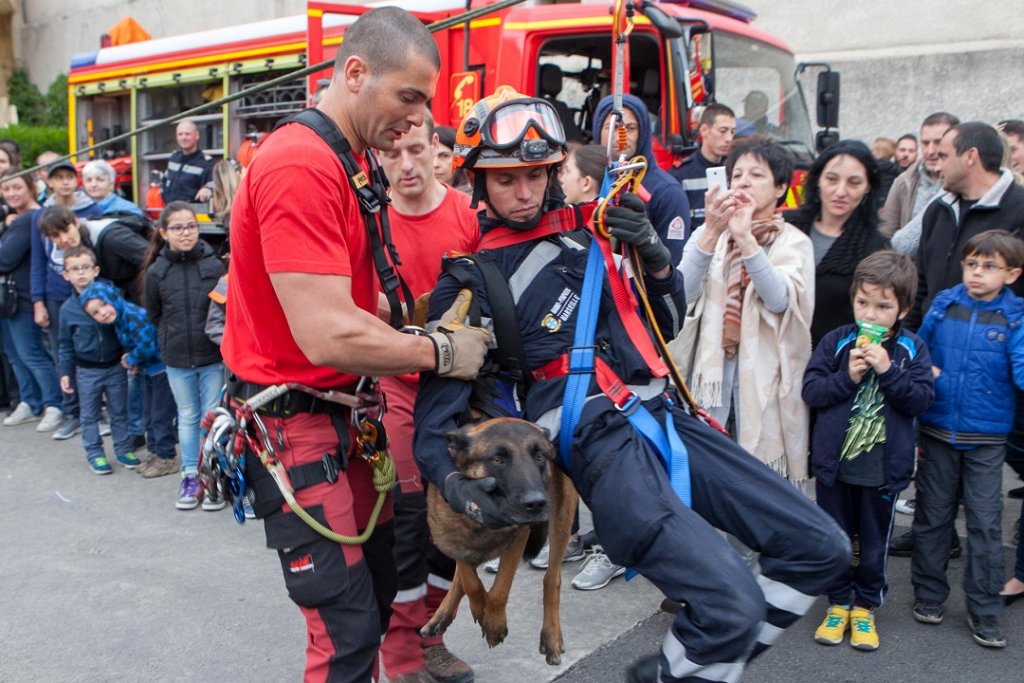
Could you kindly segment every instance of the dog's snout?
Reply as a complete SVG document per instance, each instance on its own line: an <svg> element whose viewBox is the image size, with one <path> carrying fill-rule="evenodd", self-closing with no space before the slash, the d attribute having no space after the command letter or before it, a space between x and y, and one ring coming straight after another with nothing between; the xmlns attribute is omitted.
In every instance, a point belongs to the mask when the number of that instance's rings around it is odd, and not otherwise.
<svg viewBox="0 0 1024 683"><path fill-rule="evenodd" d="M547 497L543 491L532 491L524 494L521 500L521 505L526 512L532 515L540 514L546 511L548 503Z"/></svg>

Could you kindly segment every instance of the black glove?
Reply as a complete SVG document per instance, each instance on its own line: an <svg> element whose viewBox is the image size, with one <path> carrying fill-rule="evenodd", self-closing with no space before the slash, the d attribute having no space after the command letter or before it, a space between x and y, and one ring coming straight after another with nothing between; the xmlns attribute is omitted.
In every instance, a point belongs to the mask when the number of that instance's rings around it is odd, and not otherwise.
<svg viewBox="0 0 1024 683"><path fill-rule="evenodd" d="M648 271L654 272L670 266L671 258L670 250L663 244L646 215L643 202L632 193L624 193L621 197L618 205L609 206L605 214L605 223L610 233L615 237L636 247Z"/></svg>
<svg viewBox="0 0 1024 683"><path fill-rule="evenodd" d="M471 479L460 473L455 473L445 478L443 490L444 497L455 512L465 514L475 521L488 528L494 529L509 526L509 522L501 517L498 506L490 494L496 490L497 484L494 477L486 477L478 479Z"/></svg>

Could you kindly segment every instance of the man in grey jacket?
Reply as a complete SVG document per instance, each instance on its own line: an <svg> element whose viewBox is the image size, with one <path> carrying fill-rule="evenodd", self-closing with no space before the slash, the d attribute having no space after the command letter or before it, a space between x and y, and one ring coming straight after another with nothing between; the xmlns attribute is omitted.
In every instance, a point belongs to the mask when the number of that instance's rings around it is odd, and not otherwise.
<svg viewBox="0 0 1024 683"><path fill-rule="evenodd" d="M893 184L881 213L880 231L887 237L891 237L901 228L922 212L927 205L942 189L938 151L940 139L950 127L959 124L959 119L954 115L944 112L937 112L926 117L921 126L920 135L920 152L918 160L897 177Z"/></svg>

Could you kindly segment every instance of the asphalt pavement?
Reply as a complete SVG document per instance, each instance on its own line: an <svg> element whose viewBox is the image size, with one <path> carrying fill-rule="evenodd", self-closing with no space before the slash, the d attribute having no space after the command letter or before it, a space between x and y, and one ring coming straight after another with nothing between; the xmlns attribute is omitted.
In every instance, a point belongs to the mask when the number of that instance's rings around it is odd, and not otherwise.
<svg viewBox="0 0 1024 683"><path fill-rule="evenodd" d="M179 511L174 508L178 482L174 476L147 480L116 465L114 475L99 477L90 473L78 438L58 443L25 425L0 428L0 682L9 683L47 681L92 682L209 680L255 683L301 681L305 642L304 623L285 593L276 554L265 548L261 523L236 524L229 512ZM517 575L509 603L509 639L490 650L464 608L446 636L450 648L473 665L480 683L584 682L621 681L628 663L659 648L670 617L658 611L662 595L643 579L616 579L604 590L583 593L568 586L579 564L566 564L563 570L562 621L567 650L559 667L548 666L538 652L542 572L523 566ZM877 619L883 647L875 653L861 653L845 645L828 648L813 643L812 634L824 606L823 601L781 638L780 644L750 666L744 680L769 682L894 681L1024 681L1024 602L1007 609L1003 618L1009 646L1000 652L975 645L965 624L962 592L955 586L943 625L925 626L912 621L909 560L896 558L890 564L890 594ZM1007 527L1017 518L1017 501L1006 506ZM964 560L955 560L950 567L957 583ZM1007 572L1012 565L1012 550L1007 550ZM1016 485L1008 475L1005 486Z"/></svg>

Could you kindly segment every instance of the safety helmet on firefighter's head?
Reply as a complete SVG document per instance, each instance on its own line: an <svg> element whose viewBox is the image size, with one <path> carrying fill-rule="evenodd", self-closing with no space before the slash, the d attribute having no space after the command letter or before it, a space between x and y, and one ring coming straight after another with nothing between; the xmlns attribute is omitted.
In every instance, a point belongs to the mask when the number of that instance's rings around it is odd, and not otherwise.
<svg viewBox="0 0 1024 683"><path fill-rule="evenodd" d="M495 93L482 99L474 105L458 127L452 159L452 169L515 168L558 164L566 158L565 133L557 111L547 100L524 96L509 85L498 86Z"/></svg>

